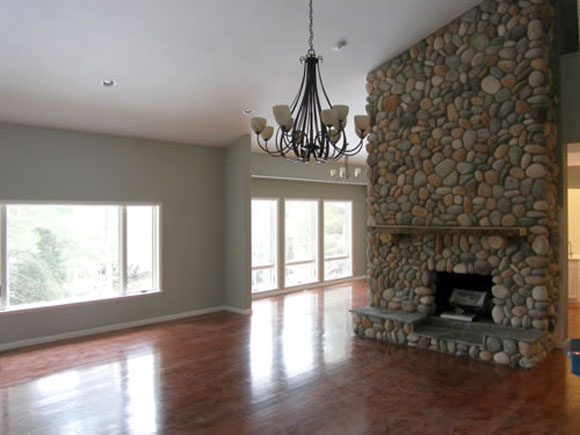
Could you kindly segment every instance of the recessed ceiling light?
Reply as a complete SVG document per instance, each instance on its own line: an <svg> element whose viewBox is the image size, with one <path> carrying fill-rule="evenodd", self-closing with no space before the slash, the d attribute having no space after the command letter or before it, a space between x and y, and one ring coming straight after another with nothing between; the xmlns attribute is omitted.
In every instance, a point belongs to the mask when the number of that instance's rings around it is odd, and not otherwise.
<svg viewBox="0 0 580 435"><path fill-rule="evenodd" d="M102 86L107 88L114 87L116 85L116 81L114 80L103 80L101 83Z"/></svg>
<svg viewBox="0 0 580 435"><path fill-rule="evenodd" d="M242 113L246 116L248 116L254 113L255 111L256 110L250 107L247 107L243 109Z"/></svg>
<svg viewBox="0 0 580 435"><path fill-rule="evenodd" d="M342 39L340 40L331 48L335 51L341 51L347 44L347 43L346 39Z"/></svg>

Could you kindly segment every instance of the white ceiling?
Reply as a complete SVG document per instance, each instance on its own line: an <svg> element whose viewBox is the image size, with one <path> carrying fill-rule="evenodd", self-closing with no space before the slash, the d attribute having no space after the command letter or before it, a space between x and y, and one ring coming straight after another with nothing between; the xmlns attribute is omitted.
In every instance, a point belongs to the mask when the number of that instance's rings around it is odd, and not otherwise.
<svg viewBox="0 0 580 435"><path fill-rule="evenodd" d="M307 50L307 0L0 0L0 121L114 134L212 146L225 146L249 130L248 119L241 114L245 106L255 108L257 113L271 117L271 105L290 102L298 88L302 70L298 60ZM365 112L365 76L368 71L477 4L480 0L314 0L315 49L324 59L322 74L332 102L350 104L352 114ZM341 52L332 51L332 46L344 37L349 43ZM104 88L100 84L103 79L116 79L117 87Z"/></svg>

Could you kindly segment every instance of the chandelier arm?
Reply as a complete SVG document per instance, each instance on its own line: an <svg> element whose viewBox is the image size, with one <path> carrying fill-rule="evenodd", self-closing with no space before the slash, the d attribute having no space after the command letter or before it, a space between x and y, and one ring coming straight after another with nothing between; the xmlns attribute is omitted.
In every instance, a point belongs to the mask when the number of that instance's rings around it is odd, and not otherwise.
<svg viewBox="0 0 580 435"><path fill-rule="evenodd" d="M267 141L262 142L259 135L257 135L257 143L260 148L267 153L273 156L278 157L282 155L275 150L271 150L267 143Z"/></svg>
<svg viewBox="0 0 580 435"><path fill-rule="evenodd" d="M303 73L301 82L297 93L295 97L290 106L290 111L293 113L298 103L299 99L303 92L307 77L307 65L304 57L302 57L300 62L304 63Z"/></svg>
<svg viewBox="0 0 580 435"><path fill-rule="evenodd" d="M277 149L281 156L285 157L287 153L291 150L291 143L288 139L289 136L287 132L286 132L280 127L278 130L276 140L277 145Z"/></svg>
<svg viewBox="0 0 580 435"><path fill-rule="evenodd" d="M357 154L361 151L362 148L364 143L363 139L361 139L357 145L351 150L349 150L345 152L345 156L350 157L351 157Z"/></svg>
<svg viewBox="0 0 580 435"><path fill-rule="evenodd" d="M308 118L307 122L308 132L308 151L310 155L314 152L314 145L316 126L317 128L316 119L316 112L317 106L315 105L316 87L316 76L311 74L315 73L316 65L313 61L309 67L310 71L309 70L310 80L309 87L307 90L308 94L304 96L308 99L306 101L308 109Z"/></svg>
<svg viewBox="0 0 580 435"><path fill-rule="evenodd" d="M321 88L322 90L327 103L331 109L333 107L332 103L331 103L324 86L320 70L320 68L317 68L318 76L319 82L320 80Z"/></svg>

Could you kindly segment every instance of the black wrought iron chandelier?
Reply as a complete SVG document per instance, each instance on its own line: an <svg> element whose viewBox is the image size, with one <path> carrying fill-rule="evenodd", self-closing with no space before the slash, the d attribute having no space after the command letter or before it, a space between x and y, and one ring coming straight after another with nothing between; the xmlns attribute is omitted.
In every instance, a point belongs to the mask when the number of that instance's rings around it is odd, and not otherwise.
<svg viewBox="0 0 580 435"><path fill-rule="evenodd" d="M358 144L352 146L348 143L345 130L349 108L345 105L332 105L323 85L319 67L322 57L316 55L313 45L313 9L312 0L309 0L309 49L306 56L300 58L300 62L304 65L303 77L298 92L291 105L277 105L273 107L273 112L278 128L273 143L267 142L274 136L274 128L268 125L265 118L255 117L251 119L251 126L257 137L258 144L262 150L273 156L304 162L314 161L321 162L337 160L343 157L352 157L362 150L364 138L368 135L370 128L370 116L358 115L354 117L355 131L360 140ZM319 95L320 89L324 98L322 103L326 103L328 108L322 109L321 99Z"/></svg>

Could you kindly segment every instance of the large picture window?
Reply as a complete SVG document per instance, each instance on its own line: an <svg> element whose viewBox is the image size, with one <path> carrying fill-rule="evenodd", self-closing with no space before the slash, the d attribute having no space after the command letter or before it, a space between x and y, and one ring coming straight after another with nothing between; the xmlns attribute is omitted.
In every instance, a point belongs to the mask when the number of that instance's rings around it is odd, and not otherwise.
<svg viewBox="0 0 580 435"><path fill-rule="evenodd" d="M278 201L267 199L253 199L251 212L252 224L252 292L258 292L277 289L277 269L276 265L277 247L277 213Z"/></svg>
<svg viewBox="0 0 580 435"><path fill-rule="evenodd" d="M324 276L325 280L337 279L352 275L352 260L351 256L352 248L351 227L352 203L344 201L324 201Z"/></svg>
<svg viewBox="0 0 580 435"><path fill-rule="evenodd" d="M318 235L318 201L306 200L287 200L285 203L285 286L289 287L318 281L317 253Z"/></svg>
<svg viewBox="0 0 580 435"><path fill-rule="evenodd" d="M352 233L353 229L352 210L352 201L346 200L292 199L279 199L253 198L251 211L252 249L252 293L310 285L315 283L351 277L353 273L353 264Z"/></svg>
<svg viewBox="0 0 580 435"><path fill-rule="evenodd" d="M5 204L0 206L2 217L0 233L2 259L0 271L2 281L0 309L24 308L60 304L122 296L131 293L159 291L158 274L158 221L159 207L154 205Z"/></svg>

